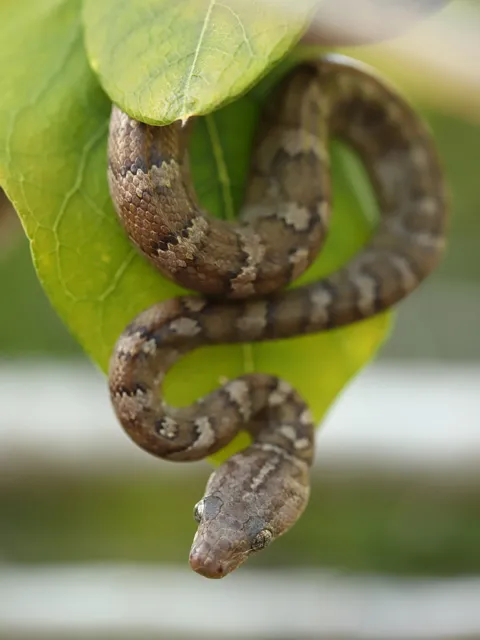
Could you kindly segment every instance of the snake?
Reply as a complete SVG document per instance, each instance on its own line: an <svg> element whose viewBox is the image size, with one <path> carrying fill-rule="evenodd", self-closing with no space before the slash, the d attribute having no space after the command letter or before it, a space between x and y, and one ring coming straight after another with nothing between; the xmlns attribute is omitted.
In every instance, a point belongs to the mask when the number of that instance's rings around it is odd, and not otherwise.
<svg viewBox="0 0 480 640"><path fill-rule="evenodd" d="M285 74L265 102L254 141L245 200L236 222L219 220L202 209L196 196L189 167L188 146L193 124L176 122L162 127L139 122L112 105L108 149L108 177L113 204L130 240L161 273L194 292L158 303L138 314L119 336L110 360L109 389L116 417L132 441L151 454L172 461L198 461L222 449L241 431L250 434L250 445L227 459L209 477L203 496L193 509L197 527L189 557L191 569L208 578L223 578L291 528L306 508L310 492L310 471L314 456L314 421L306 402L289 383L272 374L252 372L227 381L189 406L175 407L163 400L162 385L168 370L187 352L210 345L285 339L338 328L374 316L405 298L431 273L444 253L448 205L442 167L429 127L403 97L367 66L342 56L333 54L299 64ZM288 287L310 264L320 250L328 230L332 200L328 146L331 138L341 139L358 154L374 187L380 219L364 247L337 271L306 285Z"/></svg>

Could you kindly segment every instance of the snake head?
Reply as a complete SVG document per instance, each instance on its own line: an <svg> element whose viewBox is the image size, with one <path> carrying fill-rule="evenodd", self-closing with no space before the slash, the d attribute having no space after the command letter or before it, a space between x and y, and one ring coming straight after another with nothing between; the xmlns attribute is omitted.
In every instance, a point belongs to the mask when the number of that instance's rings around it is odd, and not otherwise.
<svg viewBox="0 0 480 640"><path fill-rule="evenodd" d="M205 577L217 579L223 577L234 570L244 562L250 554L266 547L274 539L274 533L261 515L246 515L251 510L245 510L245 501L240 510L239 505L227 504L217 493L206 496L195 505L194 516L199 525L190 554L190 565L197 572Z"/></svg>
<svg viewBox="0 0 480 640"><path fill-rule="evenodd" d="M232 457L213 474L209 480L204 498L195 505L194 514L198 527L190 553L190 565L194 571L208 578L222 578L236 569L252 554L263 549L292 526L303 511L308 499L308 490L304 477L299 478L291 468L281 465L277 471L268 466L268 479L265 474L267 467L259 466L258 457L247 455L243 452Z"/></svg>

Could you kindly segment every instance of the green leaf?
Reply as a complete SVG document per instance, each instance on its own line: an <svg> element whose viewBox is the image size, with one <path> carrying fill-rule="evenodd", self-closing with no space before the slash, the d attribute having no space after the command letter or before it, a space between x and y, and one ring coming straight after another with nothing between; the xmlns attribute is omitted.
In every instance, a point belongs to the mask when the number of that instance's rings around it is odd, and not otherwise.
<svg viewBox="0 0 480 640"><path fill-rule="evenodd" d="M277 3L254 0L101 0L84 0L84 16L87 50L92 67L99 76L101 84L110 98L134 118L153 124L164 124L193 115L204 115L242 94L284 56L300 36L312 11L314 1L308 0L291 12L286 4L281 9Z"/></svg>
<svg viewBox="0 0 480 640"><path fill-rule="evenodd" d="M83 45L79 0L5 0L0 7L0 96L0 181L18 211L31 243L37 273L55 308L94 361L106 372L113 344L124 327L138 312L183 290L161 277L130 245L117 220L108 192L106 145L110 104L89 67ZM254 370L276 374L294 384L310 403L316 419L320 419L346 383L372 356L387 333L388 314L337 331L273 343L210 347L186 355L166 377L166 399L182 405L215 388L223 375L229 378ZM240 202L248 166L250 145L261 103L274 76L270 76L246 96L198 121L191 144L194 178L203 205L219 216L232 217ZM348 181L352 161L357 172L358 165L347 152L334 145L335 208L331 233L319 259L300 280L305 283L337 268L363 245L374 223L358 205L366 198L365 212L371 209L371 194L363 177ZM276 75L295 61L294 56L274 71ZM364 189L357 194L352 187Z"/></svg>

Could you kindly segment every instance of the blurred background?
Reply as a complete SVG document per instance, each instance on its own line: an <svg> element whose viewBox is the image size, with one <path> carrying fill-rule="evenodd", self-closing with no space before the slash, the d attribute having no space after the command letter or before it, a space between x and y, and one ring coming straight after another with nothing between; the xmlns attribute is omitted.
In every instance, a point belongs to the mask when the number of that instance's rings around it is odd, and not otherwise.
<svg viewBox="0 0 480 640"><path fill-rule="evenodd" d="M480 638L480 341L477 336L480 316L480 184L479 180L480 116L467 108L480 86L471 81L472 96L464 86L457 100L444 100L418 91L411 96L434 130L452 192L453 212L448 253L440 268L419 291L401 305L393 333L374 363L365 369L338 399L319 433L311 502L306 513L291 532L223 582L209 582L189 571L186 560L195 528L191 510L202 493L210 468L206 463L178 465L156 461L131 444L116 423L111 411L104 377L93 368L50 307L33 270L28 244L7 200L0 203L0 577L0 638L114 638L285 639L290 638L367 639ZM370 54L384 64L382 49ZM429 83L443 81L440 71Z"/></svg>

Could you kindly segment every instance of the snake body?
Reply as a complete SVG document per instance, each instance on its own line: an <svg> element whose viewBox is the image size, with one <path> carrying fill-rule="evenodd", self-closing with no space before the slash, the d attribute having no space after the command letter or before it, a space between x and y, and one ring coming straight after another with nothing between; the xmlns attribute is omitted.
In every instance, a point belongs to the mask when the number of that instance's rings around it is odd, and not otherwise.
<svg viewBox="0 0 480 640"><path fill-rule="evenodd" d="M172 460L198 460L221 449L242 429L252 434L252 445L232 457L210 476L204 496L194 509L198 527L190 555L191 568L208 577L219 578L234 570L249 556L288 530L303 512L309 497L309 474L314 448L314 423L305 403L289 384L273 376L256 373L230 380L189 407L177 408L166 405L160 394L165 373L184 353L205 345L281 339L336 328L374 315L403 299L434 269L443 251L447 218L443 176L429 132L412 108L396 93L365 68L335 55L300 65L287 76L265 108L254 149L251 175L242 216L236 226L209 217L197 204L188 170L187 133L178 123L160 128L138 123L113 107L109 143L109 179L114 204L130 238L153 263L171 278L209 296L185 296L157 304L137 316L120 337L112 355L109 380L112 403L123 428L140 447L157 456ZM379 225L367 245L337 272L317 282L285 291L278 290L308 267L324 239L330 213L330 180L327 148L329 136L341 137L359 153L373 182L381 214Z"/></svg>
<svg viewBox="0 0 480 640"><path fill-rule="evenodd" d="M199 206L191 181L188 154L188 143L191 126L177 122L165 127L153 127L131 119L115 106L112 111L109 144L109 180L112 197L121 220L131 240L162 273L185 287L210 296L241 298L268 294L279 289L300 275L316 257L326 235L329 213L328 135L319 129L326 124L319 116L320 93L316 74L308 67L285 79L263 111L255 143L245 201L236 224L206 215Z"/></svg>

